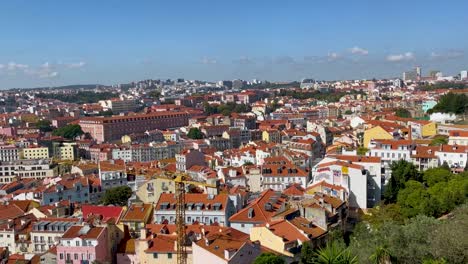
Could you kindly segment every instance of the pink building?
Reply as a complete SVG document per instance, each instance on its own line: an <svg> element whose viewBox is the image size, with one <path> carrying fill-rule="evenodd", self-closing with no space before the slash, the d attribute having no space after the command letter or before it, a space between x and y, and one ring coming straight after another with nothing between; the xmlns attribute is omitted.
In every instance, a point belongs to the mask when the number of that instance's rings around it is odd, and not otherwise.
<svg viewBox="0 0 468 264"><path fill-rule="evenodd" d="M87 225L82 226L73 226L63 235L57 248L57 264L70 264L93 263L93 261L105 262L108 261L109 263L111 258L108 252L107 227L94 227Z"/></svg>

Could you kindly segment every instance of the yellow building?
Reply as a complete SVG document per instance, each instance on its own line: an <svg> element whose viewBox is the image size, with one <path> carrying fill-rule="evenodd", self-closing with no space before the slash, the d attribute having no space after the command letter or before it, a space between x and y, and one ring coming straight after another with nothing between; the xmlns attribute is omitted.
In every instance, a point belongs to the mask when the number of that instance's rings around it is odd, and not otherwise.
<svg viewBox="0 0 468 264"><path fill-rule="evenodd" d="M281 141L281 135L279 131L280 130L276 130L272 129L270 130L264 130L262 133L262 140L268 143L280 143Z"/></svg>
<svg viewBox="0 0 468 264"><path fill-rule="evenodd" d="M375 126L375 127L368 129L364 132L364 139L363 143L365 148L368 148L369 146L370 141L374 139L393 139L393 138L392 134L391 134L380 126Z"/></svg>
<svg viewBox="0 0 468 264"><path fill-rule="evenodd" d="M155 203L158 201L159 197L162 193L175 193L175 185L173 181L168 179L160 178L156 178L148 181L138 188L136 192L136 196L144 203Z"/></svg>
<svg viewBox="0 0 468 264"><path fill-rule="evenodd" d="M45 159L49 158L49 151L47 147L35 147L37 148L32 147L30 148L24 148L22 152L22 158L25 159Z"/></svg>
<svg viewBox="0 0 468 264"><path fill-rule="evenodd" d="M427 123L423 125L422 130L422 136L424 137L428 137L435 136L437 133L437 124L434 122L427 122Z"/></svg>
<svg viewBox="0 0 468 264"><path fill-rule="evenodd" d="M75 153L76 143L70 143L66 142L68 143L62 143L62 146L59 147L59 154L58 158L61 160L75 160Z"/></svg>

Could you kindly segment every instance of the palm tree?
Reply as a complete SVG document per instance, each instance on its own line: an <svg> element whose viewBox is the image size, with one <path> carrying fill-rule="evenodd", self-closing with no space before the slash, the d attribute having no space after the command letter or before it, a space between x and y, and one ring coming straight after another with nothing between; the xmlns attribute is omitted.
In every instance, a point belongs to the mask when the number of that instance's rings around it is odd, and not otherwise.
<svg viewBox="0 0 468 264"><path fill-rule="evenodd" d="M349 250L338 246L333 242L324 248L319 249L316 255L316 263L323 264L358 264L357 257L352 254Z"/></svg>
<svg viewBox="0 0 468 264"><path fill-rule="evenodd" d="M375 249L374 253L368 258L375 264L391 264L391 256L387 246L383 245L385 246L379 246Z"/></svg>

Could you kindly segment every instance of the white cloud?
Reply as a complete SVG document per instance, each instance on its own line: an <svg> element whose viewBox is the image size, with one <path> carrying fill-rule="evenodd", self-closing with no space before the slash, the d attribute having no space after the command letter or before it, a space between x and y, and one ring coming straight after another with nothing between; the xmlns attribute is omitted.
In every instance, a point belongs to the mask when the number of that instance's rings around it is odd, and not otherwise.
<svg viewBox="0 0 468 264"><path fill-rule="evenodd" d="M352 54L363 55L368 55L368 50L361 48L357 46L355 46L349 49L349 50Z"/></svg>
<svg viewBox="0 0 468 264"><path fill-rule="evenodd" d="M247 56L242 56L238 59L233 61L235 63L242 64L246 65L244 64L254 64L255 62L255 61Z"/></svg>
<svg viewBox="0 0 468 264"><path fill-rule="evenodd" d="M436 60L442 60L455 59L464 57L464 52L459 50L448 50L450 51L440 53L434 52L433 51L430 55L431 59Z"/></svg>
<svg viewBox="0 0 468 264"><path fill-rule="evenodd" d="M68 68L81 68L85 66L86 64L86 62L80 61L81 62L71 63L66 64L64 65Z"/></svg>
<svg viewBox="0 0 468 264"><path fill-rule="evenodd" d="M30 67L28 66L30 65L23 64L19 64L15 62L9 62L6 67L10 71L24 70Z"/></svg>
<svg viewBox="0 0 468 264"><path fill-rule="evenodd" d="M212 58L204 57L201 59L201 63L204 64L217 64L217 60Z"/></svg>
<svg viewBox="0 0 468 264"><path fill-rule="evenodd" d="M330 61L334 61L340 58L341 57L340 54L339 54L335 52L329 52L327 56L329 62Z"/></svg>
<svg viewBox="0 0 468 264"><path fill-rule="evenodd" d="M388 55L386 58L387 61L393 62L410 61L415 59L415 57L413 53L411 52L405 52L407 53L399 54Z"/></svg>

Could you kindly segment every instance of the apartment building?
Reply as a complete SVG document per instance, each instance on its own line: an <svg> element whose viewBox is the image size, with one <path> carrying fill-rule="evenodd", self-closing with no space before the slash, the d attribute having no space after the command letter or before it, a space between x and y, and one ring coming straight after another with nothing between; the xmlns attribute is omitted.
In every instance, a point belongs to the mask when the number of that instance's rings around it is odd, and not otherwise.
<svg viewBox="0 0 468 264"><path fill-rule="evenodd" d="M33 226L30 234L31 236L31 246L34 254L40 254L44 253L52 247L58 244L59 240L68 229L73 226L79 222L79 218L45 218L33 224Z"/></svg>
<svg viewBox="0 0 468 264"><path fill-rule="evenodd" d="M196 223L204 225L210 225L216 223L222 226L229 226L229 218L236 212L235 207L228 194L221 194L217 195L209 194L187 193L185 196L185 222L189 224ZM155 207L154 218L155 223L161 223L167 220L169 224L174 224L176 213L175 209L176 203L175 194L162 193Z"/></svg>
<svg viewBox="0 0 468 264"><path fill-rule="evenodd" d="M0 183L9 183L13 181L16 177L21 178L27 178L38 179L51 178L57 176L58 172L57 167L53 165L51 159L34 159L32 160L24 160L6 161L0 162Z"/></svg>
<svg viewBox="0 0 468 264"><path fill-rule="evenodd" d="M20 157L19 152L20 154L19 148L13 145L0 145L0 161L11 161L18 160Z"/></svg>
<svg viewBox="0 0 468 264"><path fill-rule="evenodd" d="M188 120L193 115L188 112L181 112L162 111L146 114L139 114L128 116L96 117L87 117L80 119L79 124L84 132L89 134L99 143L115 140L120 140L122 136L134 133L142 133L149 130L174 128L188 125Z"/></svg>
<svg viewBox="0 0 468 264"><path fill-rule="evenodd" d="M24 148L22 151L22 158L25 159L48 159L49 157L49 149L46 147L27 147L29 148Z"/></svg>
<svg viewBox="0 0 468 264"><path fill-rule="evenodd" d="M112 259L108 251L107 227L92 227L88 225L76 225L71 227L70 227L60 239L57 248L57 264L73 264L92 263L95 261L101 263L109 262Z"/></svg>

